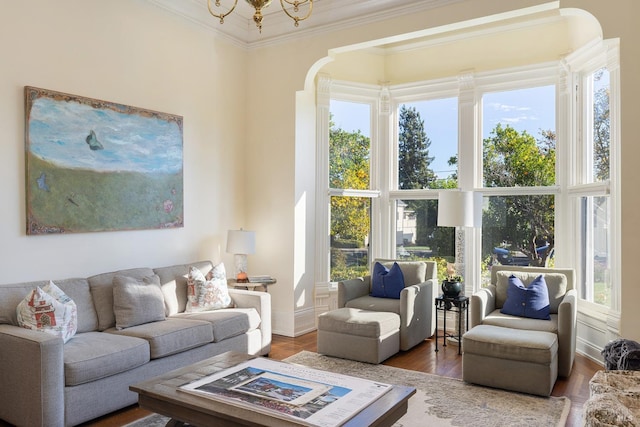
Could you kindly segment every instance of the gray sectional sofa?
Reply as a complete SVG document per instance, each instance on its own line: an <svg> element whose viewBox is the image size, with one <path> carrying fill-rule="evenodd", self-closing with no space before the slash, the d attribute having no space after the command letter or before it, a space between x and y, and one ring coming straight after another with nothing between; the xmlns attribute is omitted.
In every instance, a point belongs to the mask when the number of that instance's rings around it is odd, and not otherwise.
<svg viewBox="0 0 640 427"><path fill-rule="evenodd" d="M76 303L78 311L78 332L65 344L60 337L19 327L16 318L16 306L36 286L44 286L48 281L0 285L0 419L19 426L70 426L82 423L137 402L137 395L129 390L130 385L178 368L230 350L257 355L268 355L271 344L271 309L269 293L229 289L235 307L211 311L186 313L188 268L194 265L205 274L214 267L210 261L156 268L139 268L105 273L86 278L76 278L53 281ZM165 305L166 319L122 329L115 328L113 280L117 275L139 279L155 275L159 276Z"/></svg>

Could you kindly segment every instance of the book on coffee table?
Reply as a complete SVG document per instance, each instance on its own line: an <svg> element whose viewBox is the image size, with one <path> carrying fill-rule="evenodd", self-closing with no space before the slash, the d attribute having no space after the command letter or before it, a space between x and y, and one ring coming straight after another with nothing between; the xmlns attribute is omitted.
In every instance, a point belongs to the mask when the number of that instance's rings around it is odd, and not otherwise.
<svg viewBox="0 0 640 427"><path fill-rule="evenodd" d="M310 426L329 427L340 426L391 389L391 385L264 358L256 358L200 379L180 387L179 390L287 419L292 419L301 424Z"/></svg>

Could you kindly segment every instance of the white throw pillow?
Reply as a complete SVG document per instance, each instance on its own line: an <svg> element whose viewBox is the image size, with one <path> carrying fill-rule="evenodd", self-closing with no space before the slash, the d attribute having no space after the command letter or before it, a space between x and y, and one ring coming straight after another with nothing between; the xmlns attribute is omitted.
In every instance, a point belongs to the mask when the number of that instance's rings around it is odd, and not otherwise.
<svg viewBox="0 0 640 427"><path fill-rule="evenodd" d="M38 287L30 292L18 305L16 310L18 323L21 327L40 331L61 337L65 343L74 336L77 330L77 307L74 301L69 297L51 281L43 288Z"/></svg>
<svg viewBox="0 0 640 427"><path fill-rule="evenodd" d="M211 270L206 276L196 267L190 267L187 282L187 299L186 312L194 312L219 309L229 307L232 303L228 290L224 264L220 263Z"/></svg>

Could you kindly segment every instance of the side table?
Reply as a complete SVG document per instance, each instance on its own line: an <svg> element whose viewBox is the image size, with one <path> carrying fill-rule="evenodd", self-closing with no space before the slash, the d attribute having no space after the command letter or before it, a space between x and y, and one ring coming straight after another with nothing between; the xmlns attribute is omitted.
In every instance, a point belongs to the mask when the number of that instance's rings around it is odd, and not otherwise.
<svg viewBox="0 0 640 427"><path fill-rule="evenodd" d="M248 290L250 288L254 289L259 286L263 291L268 292L268 287L276 283L276 279L269 277L261 277L255 279L251 278L246 282L238 282L235 278L227 279L227 283L230 287Z"/></svg>
<svg viewBox="0 0 640 427"><path fill-rule="evenodd" d="M435 298L436 319L435 336L435 351L438 352L438 311L442 311L444 315L443 318L443 346L447 347L446 341L448 337L451 337L458 340L458 354L461 354L462 322L462 314L465 313L466 323L465 331L469 329L468 320L469 297L464 296L450 297L443 295L441 295ZM458 316L458 330L457 336L446 332L446 319L448 311L457 312Z"/></svg>

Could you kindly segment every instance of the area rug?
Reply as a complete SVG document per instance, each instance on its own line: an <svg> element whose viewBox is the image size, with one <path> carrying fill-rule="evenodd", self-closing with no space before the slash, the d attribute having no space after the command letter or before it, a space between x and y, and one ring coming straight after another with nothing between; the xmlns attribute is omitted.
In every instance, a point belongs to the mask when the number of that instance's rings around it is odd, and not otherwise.
<svg viewBox="0 0 640 427"><path fill-rule="evenodd" d="M295 363L318 369L349 375L382 382L412 386L416 388L416 394L410 398L407 413L393 427L438 427L443 426L512 427L560 427L565 425L569 413L571 402L567 397L540 397L471 385L460 380L387 366L369 364L319 355L313 352L303 351L286 359L287 362ZM152 415L128 425L128 427L152 427L162 425L167 422L167 418L157 415Z"/></svg>
<svg viewBox="0 0 640 427"><path fill-rule="evenodd" d="M319 355L312 352L303 351L284 360L316 368L383 382L413 386L418 390L410 399L408 412L393 427L456 426L499 427L508 426L532 427L536 426L555 427L565 426L571 404L567 397L552 397L546 398L471 385L460 380L382 365L374 365Z"/></svg>

